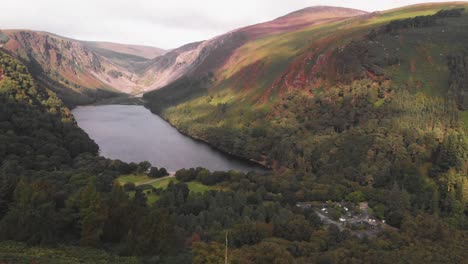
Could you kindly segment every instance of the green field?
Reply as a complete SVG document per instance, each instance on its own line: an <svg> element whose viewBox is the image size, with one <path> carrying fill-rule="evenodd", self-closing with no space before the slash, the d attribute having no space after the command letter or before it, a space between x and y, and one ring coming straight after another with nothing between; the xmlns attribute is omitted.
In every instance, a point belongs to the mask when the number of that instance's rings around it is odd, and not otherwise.
<svg viewBox="0 0 468 264"><path fill-rule="evenodd" d="M137 186L140 186L144 184L148 184L157 189L166 189L170 183L177 183L181 182L174 177L167 177L159 179L154 179L149 177L145 175L138 175L132 174L130 175L126 175L119 177L116 181L122 186L127 183L133 183ZM212 190L223 190L223 187L219 186L208 186L196 181L186 183L188 187L192 193L201 193ZM160 197L154 193L150 190L145 190L144 193L146 194L149 204L156 202ZM130 197L133 197L135 193L133 190L128 193Z"/></svg>

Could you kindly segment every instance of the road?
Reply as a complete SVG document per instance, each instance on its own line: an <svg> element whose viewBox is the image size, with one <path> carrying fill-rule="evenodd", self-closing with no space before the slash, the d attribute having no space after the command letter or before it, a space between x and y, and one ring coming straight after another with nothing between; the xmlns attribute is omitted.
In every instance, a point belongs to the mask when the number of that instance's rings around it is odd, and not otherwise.
<svg viewBox="0 0 468 264"><path fill-rule="evenodd" d="M314 210L319 217L322 221L324 224L328 225L333 224L335 225L340 229L338 230L343 231L345 229L342 223L335 221L331 219L327 216L323 215L319 210L314 209Z"/></svg>

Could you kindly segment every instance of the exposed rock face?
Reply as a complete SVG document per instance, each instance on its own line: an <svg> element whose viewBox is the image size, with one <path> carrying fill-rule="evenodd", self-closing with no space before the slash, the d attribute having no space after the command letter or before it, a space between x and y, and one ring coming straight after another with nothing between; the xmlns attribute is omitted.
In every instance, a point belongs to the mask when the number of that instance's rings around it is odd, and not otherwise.
<svg viewBox="0 0 468 264"><path fill-rule="evenodd" d="M7 30L3 33L8 36L9 39L2 48L24 61L28 66L33 68L32 72L36 73L40 72L47 75L55 80L59 82L72 83L77 87L90 88L113 89L130 93L132 84L130 80L131 72L114 61L99 54L93 51L85 44L79 41L68 39L44 32L26 31ZM122 72L126 78L121 78L118 82L108 73L113 71Z"/></svg>

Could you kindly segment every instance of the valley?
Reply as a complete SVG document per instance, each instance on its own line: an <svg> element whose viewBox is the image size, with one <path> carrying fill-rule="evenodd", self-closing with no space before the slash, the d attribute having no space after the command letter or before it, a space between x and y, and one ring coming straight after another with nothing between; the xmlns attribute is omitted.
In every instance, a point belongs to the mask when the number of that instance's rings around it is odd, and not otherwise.
<svg viewBox="0 0 468 264"><path fill-rule="evenodd" d="M319 6L302 9L263 23L239 28L213 38L166 50L148 46L76 40L46 32L27 30L0 30L0 263L148 263L161 264L250 263L254 264L287 263L295 264L318 263L465 263L467 258L468 230L468 2L446 2L420 4L383 11L368 12L349 8Z"/></svg>

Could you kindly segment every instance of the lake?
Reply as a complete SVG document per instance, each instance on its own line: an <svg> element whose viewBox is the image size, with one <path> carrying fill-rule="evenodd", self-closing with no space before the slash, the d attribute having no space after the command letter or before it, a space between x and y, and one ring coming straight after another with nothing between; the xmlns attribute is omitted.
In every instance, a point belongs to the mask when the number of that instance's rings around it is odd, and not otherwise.
<svg viewBox="0 0 468 264"><path fill-rule="evenodd" d="M135 162L148 161L154 166L163 167L170 171L174 171L184 168L204 167L212 171L223 170L221 171L234 170L246 172L252 170L263 170L260 166L231 156L218 151L206 144L192 139L182 134L160 117L153 114L143 106L133 105L102 105L100 106L87 106L77 107L72 111L79 126L100 146L100 154L106 158L117 159L127 162Z"/></svg>

